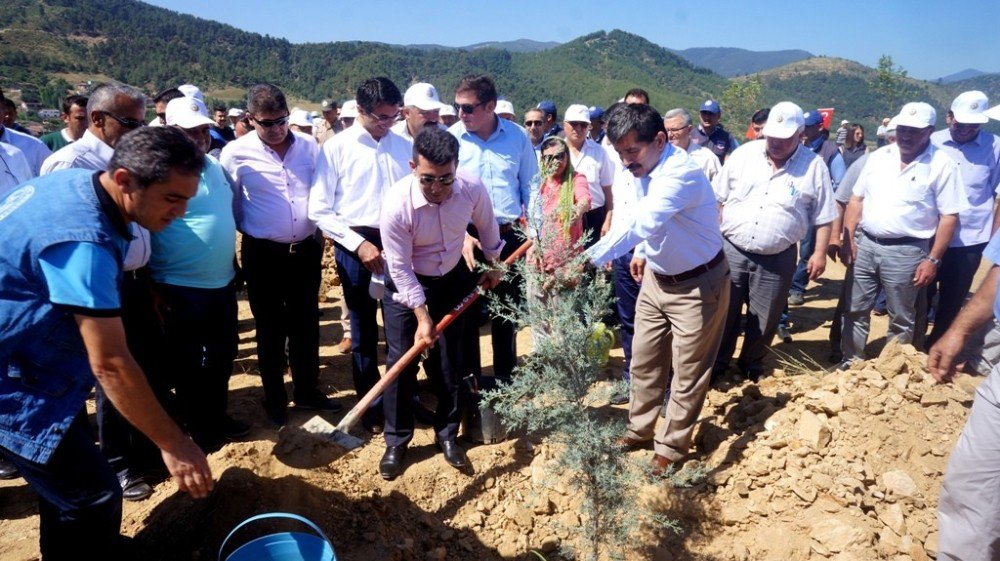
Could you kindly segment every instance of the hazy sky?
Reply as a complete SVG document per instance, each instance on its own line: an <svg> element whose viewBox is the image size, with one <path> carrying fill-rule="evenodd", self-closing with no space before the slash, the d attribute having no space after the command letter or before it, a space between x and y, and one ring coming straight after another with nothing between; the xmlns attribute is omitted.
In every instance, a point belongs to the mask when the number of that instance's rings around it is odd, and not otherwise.
<svg viewBox="0 0 1000 561"><path fill-rule="evenodd" d="M525 39L564 42L598 30L623 29L666 47L680 49L695 47L736 47L754 50L804 49L818 55L837 56L875 66L881 53L888 54L912 76L930 80L968 68L1000 73L1000 39L996 30L1000 21L1000 3L993 0L969 4L946 1L910 0L847 0L822 6L793 0L688 2L604 1L547 2L512 0L505 2L408 1L350 2L294 0L278 3L271 0L147 0L151 4L229 24L244 30L285 38L294 43L364 40L398 44L432 43L450 46L461 46L486 41Z"/></svg>

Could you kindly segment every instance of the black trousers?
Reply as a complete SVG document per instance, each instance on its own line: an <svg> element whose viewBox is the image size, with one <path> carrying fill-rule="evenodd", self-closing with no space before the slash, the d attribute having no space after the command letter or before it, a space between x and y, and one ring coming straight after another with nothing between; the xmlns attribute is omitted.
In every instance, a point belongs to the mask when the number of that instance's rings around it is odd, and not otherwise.
<svg viewBox="0 0 1000 561"><path fill-rule="evenodd" d="M947 330L953 322L965 301L981 261L982 254L987 244L983 243L971 246L959 247L949 247L942 257L941 264L934 281L927 287L928 308L936 292L938 301L934 316L934 325L926 341L926 348L932 346Z"/></svg>
<svg viewBox="0 0 1000 561"><path fill-rule="evenodd" d="M457 436L462 410L460 380L467 372L463 352L463 342L469 311L457 317L443 332L424 362L424 367L438 401L434 422L435 433L439 440L454 440ZM416 377L418 366L415 360L386 388L383 398L383 409L385 417L384 435L387 446L406 446L412 438L414 428L413 399L418 391ZM456 267L441 277L417 276L425 292L427 308L435 324L473 290L478 274L469 271L463 260ZM387 369L391 368L413 345L417 324L416 316L410 308L387 297L383 301L383 315L388 352ZM389 278L386 287L395 292L395 286Z"/></svg>
<svg viewBox="0 0 1000 561"><path fill-rule="evenodd" d="M291 368L295 399L312 397L318 390L319 350L319 305L318 300L321 277L322 242L313 236L293 245L243 235L242 261L250 308L255 320L257 349L261 377L266 401L271 405L285 406L288 401L283 378L286 365ZM285 351L286 339L288 344L287 358Z"/></svg>

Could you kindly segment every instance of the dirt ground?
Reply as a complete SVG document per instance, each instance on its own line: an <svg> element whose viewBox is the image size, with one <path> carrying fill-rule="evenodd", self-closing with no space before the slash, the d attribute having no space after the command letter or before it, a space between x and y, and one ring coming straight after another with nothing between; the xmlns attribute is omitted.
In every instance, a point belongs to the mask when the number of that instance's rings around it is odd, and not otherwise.
<svg viewBox="0 0 1000 561"><path fill-rule="evenodd" d="M826 334L844 269L832 263L825 278L808 289L805 305L792 309L794 342L776 344L768 363L775 371L757 385L731 379L710 392L696 435L690 466L702 468L708 475L686 489L651 486L643 498L682 524L682 533L654 538L639 534L626 559L687 560L890 559L894 561L932 559L936 553L935 508L946 457L962 426L977 381L965 376L949 387L934 386L922 368L924 357L910 348L891 345L884 356L844 373L826 373L816 363L828 368ZM209 498L198 502L178 493L170 481L159 481L150 500L124 504L123 532L132 539L138 558L152 560L215 559L222 539L237 523L254 514L273 511L293 512L313 520L325 531L341 560L447 560L538 559L530 549L557 560L559 545L573 545L572 529L579 526L579 499L563 486L544 483L554 450L545 441L524 437L492 445L469 446L470 468L460 472L448 466L434 447L430 428L418 428L402 477L387 483L376 473L384 445L381 436L367 436L369 442L351 454L317 441L295 429L311 415L291 410L289 426L279 431L269 424L262 409L253 340L253 322L245 301L240 302L240 354L230 385L230 414L253 425L251 436L209 455L218 486ZM35 496L23 480L0 482L0 560L15 561L38 559L38 520ZM321 385L348 408L353 404L349 357L334 350L343 335L338 288L323 289ZM884 344L886 319L874 317L869 356L876 356ZM606 375L616 380L621 366L621 349L615 348ZM608 415L625 423L627 408L606 406ZM492 361L486 330L481 337L484 367ZM530 352L530 333L519 334L518 353ZM291 527L263 524L248 536ZM650 450L631 452L637 462L648 461Z"/></svg>

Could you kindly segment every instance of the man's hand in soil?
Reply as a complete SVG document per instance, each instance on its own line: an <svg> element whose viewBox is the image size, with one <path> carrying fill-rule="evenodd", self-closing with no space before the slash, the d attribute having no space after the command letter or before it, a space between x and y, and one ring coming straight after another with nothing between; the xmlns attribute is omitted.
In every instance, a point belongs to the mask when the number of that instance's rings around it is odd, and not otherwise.
<svg viewBox="0 0 1000 561"><path fill-rule="evenodd" d="M205 498L214 486L212 474L204 453L190 438L182 437L174 444L162 450L161 454L167 468L180 491L189 493L193 498Z"/></svg>
<svg viewBox="0 0 1000 561"><path fill-rule="evenodd" d="M357 248L357 254L362 263L367 270L374 274L380 275L383 273L384 265L381 252L375 245L367 241L363 241Z"/></svg>

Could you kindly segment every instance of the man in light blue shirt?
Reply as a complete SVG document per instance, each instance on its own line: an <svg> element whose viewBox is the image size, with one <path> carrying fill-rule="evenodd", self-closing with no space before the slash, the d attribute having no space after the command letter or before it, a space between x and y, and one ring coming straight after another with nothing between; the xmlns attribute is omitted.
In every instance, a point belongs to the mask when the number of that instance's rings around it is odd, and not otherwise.
<svg viewBox="0 0 1000 561"><path fill-rule="evenodd" d="M514 227L529 204L532 185L538 172L538 163L530 141L524 130L515 123L499 118L494 112L497 100L497 91L492 79L485 75L470 75L463 78L456 89L455 102L459 110L459 122L448 129L460 142L459 167L479 177L487 188L501 235L505 243L500 259L504 259L525 241ZM509 379L515 365L516 345L514 324L495 318L492 325L492 342L494 358L494 374L497 378ZM471 371L479 375L481 369L477 329L469 329L465 349ZM496 288L497 295L520 301L523 297L518 279L507 279ZM465 254L467 265L473 266L473 240L467 239ZM471 310L470 315L475 317L482 312Z"/></svg>
<svg viewBox="0 0 1000 561"><path fill-rule="evenodd" d="M611 113L606 133L625 166L631 173L639 202L628 223L620 223L586 252L590 260L598 267L635 248L631 266L632 275L641 286L636 306L635 329L632 352L628 431L619 442L625 449L654 441L653 471L660 472L684 457L690 446L694 427L709 387L712 367L721 342L730 292L729 268L725 258L717 205L712 186L696 163L685 152L669 145L660 115L646 104L625 106ZM672 364L673 370L665 422L654 432Z"/></svg>

